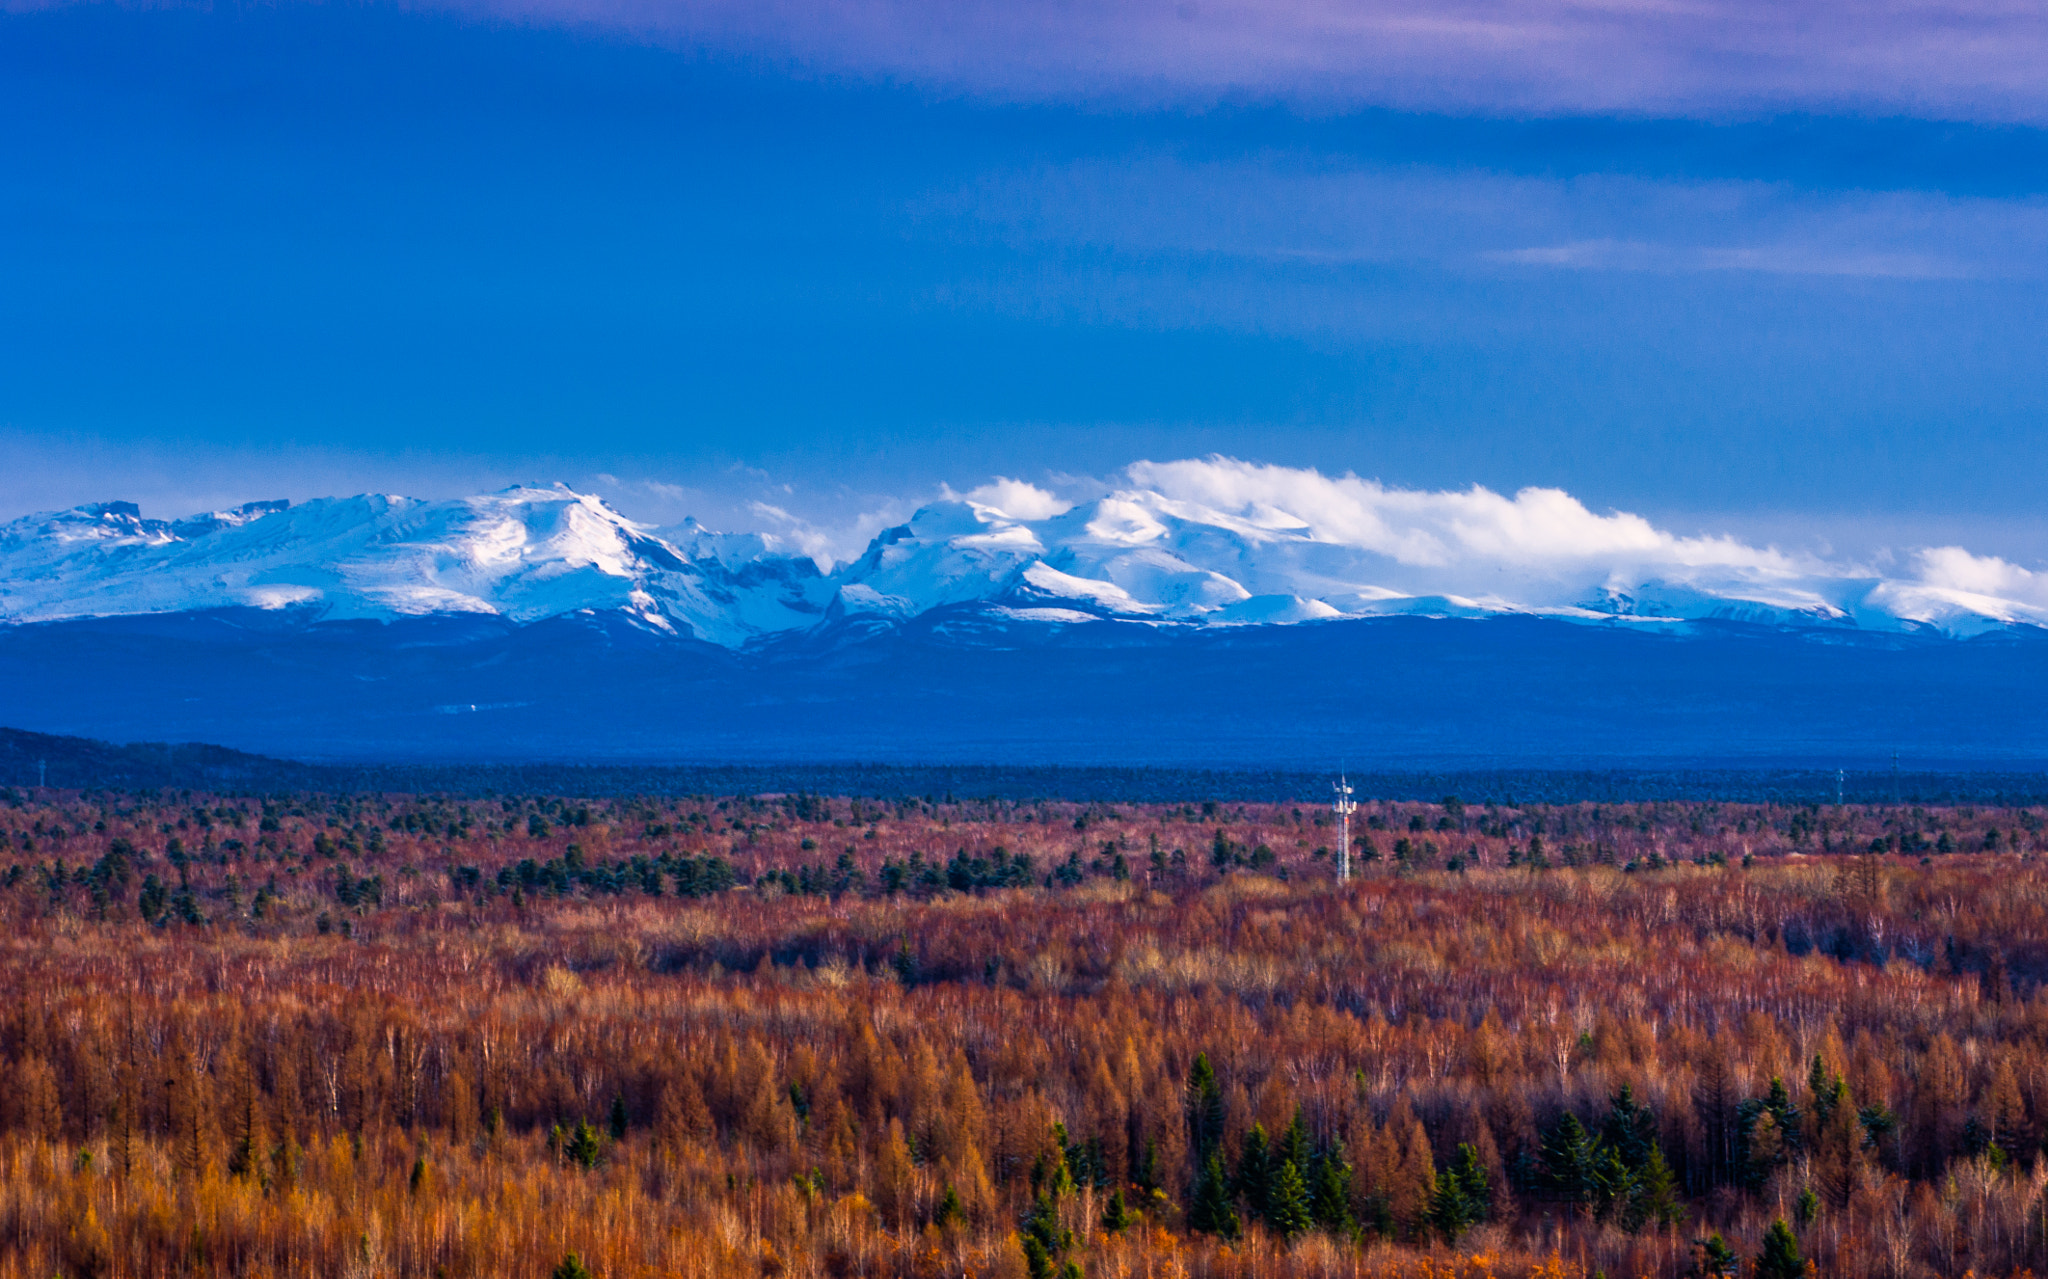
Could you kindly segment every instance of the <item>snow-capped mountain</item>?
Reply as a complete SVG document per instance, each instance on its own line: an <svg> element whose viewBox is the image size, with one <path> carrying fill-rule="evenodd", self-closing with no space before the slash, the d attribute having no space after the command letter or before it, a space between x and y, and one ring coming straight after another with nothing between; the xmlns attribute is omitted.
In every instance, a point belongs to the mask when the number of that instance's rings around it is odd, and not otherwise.
<svg viewBox="0 0 2048 1279"><path fill-rule="evenodd" d="M1631 514L1596 515L1562 491L1416 493L1304 471L1210 459L1134 466L1109 490L1072 504L1010 480L931 503L830 571L764 534L718 534L691 522L665 530L628 520L600 499L556 484L439 502L377 495L249 505L175 521L145 518L133 504L113 502L28 517L0 527L0 621L19 623L230 608L295 609L329 620L491 614L519 624L585 611L616 613L643 627L732 648L850 617L899 622L950 606L978 606L994 619L1073 624L1111 617L1174 627L1293 623L1354 617L1531 615L1650 629L1709 619L1875 630L1931 629L1962 636L2005 626L2048 626L2048 576L1951 547L1918 552L1903 576L1719 538L1678 538Z"/></svg>
<svg viewBox="0 0 2048 1279"><path fill-rule="evenodd" d="M831 596L814 564L805 558L771 555L762 539L701 533L671 541L617 514L599 499L559 488L525 488L445 502L372 495L289 504L269 501L175 522L144 518L132 503L112 502L18 520L0 529L0 619L22 622L238 607L310 609L326 619L390 618L441 613L492 614L523 623L582 610L616 610L653 627L733 646L759 634L813 625Z"/></svg>

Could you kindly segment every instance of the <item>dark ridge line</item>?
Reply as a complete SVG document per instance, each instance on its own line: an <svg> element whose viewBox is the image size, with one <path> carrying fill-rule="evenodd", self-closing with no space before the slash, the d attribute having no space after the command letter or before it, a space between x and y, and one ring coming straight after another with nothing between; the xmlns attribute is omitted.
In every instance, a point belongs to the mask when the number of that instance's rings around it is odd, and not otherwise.
<svg viewBox="0 0 2048 1279"><path fill-rule="evenodd" d="M1327 799L1334 770L955 764L909 765L830 761L788 763L580 764L558 762L406 765L307 763L194 743L113 743L0 728L0 783L13 798L41 782L58 790L196 790L253 793L336 792L474 796L511 793L583 796L808 793L884 798L919 796L964 800L1173 803L1204 801L1317 804ZM1467 803L1517 805L1536 803L1700 801L1807 804L1833 803L1839 780L1835 769L1753 768L1540 769L1475 767L1352 771L1350 777L1360 800L1437 801L1454 794ZM2048 803L2048 771L1892 771L1861 769L1839 776L1842 799L1861 805L1978 803L2009 807Z"/></svg>

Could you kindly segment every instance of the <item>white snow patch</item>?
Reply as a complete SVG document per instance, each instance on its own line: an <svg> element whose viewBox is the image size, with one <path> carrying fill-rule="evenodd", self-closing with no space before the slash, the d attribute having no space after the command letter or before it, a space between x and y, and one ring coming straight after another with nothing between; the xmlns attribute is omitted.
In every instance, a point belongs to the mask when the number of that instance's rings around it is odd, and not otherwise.
<svg viewBox="0 0 2048 1279"><path fill-rule="evenodd" d="M991 615L1027 622L1067 624L1091 623L1101 620L1097 615L1074 610L1051 607L997 607L989 610Z"/></svg>
<svg viewBox="0 0 2048 1279"><path fill-rule="evenodd" d="M1212 616L1219 622L1239 624L1288 624L1341 617L1340 611L1323 601L1288 595L1263 595L1249 597L1216 611Z"/></svg>
<svg viewBox="0 0 2048 1279"><path fill-rule="evenodd" d="M1022 573L1022 580L1038 590L1050 595L1094 600L1104 607L1120 612L1141 614L1154 611L1152 607L1141 603L1115 582L1095 580L1064 573L1040 561L1031 565Z"/></svg>

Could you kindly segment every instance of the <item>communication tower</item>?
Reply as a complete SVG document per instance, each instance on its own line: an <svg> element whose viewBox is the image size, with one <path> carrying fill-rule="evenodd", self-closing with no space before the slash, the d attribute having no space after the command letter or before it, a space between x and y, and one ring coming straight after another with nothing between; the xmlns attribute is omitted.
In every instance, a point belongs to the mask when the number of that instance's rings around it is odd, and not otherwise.
<svg viewBox="0 0 2048 1279"><path fill-rule="evenodd" d="M1348 784L1348 780L1340 775L1340 782L1333 784L1334 796L1332 808L1339 821L1339 846L1337 854L1337 880L1345 883L1350 877L1350 843L1348 831L1349 818L1358 806L1352 798L1353 790Z"/></svg>

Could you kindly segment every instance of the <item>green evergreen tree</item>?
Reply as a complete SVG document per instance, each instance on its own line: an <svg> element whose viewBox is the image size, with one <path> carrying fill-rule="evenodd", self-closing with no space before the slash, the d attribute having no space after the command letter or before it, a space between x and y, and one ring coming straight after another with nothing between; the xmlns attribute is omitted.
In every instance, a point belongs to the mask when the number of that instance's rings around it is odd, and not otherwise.
<svg viewBox="0 0 2048 1279"><path fill-rule="evenodd" d="M1116 1189L1111 1195L1102 1213L1101 1226L1109 1234L1119 1234L1132 1224L1132 1217L1127 1208L1122 1189Z"/></svg>
<svg viewBox="0 0 2048 1279"><path fill-rule="evenodd" d="M1818 1121L1824 1124L1829 1114L1830 1089L1824 1064L1820 1055L1816 1053L1811 1062L1808 1079L1809 1102Z"/></svg>
<svg viewBox="0 0 2048 1279"><path fill-rule="evenodd" d="M1625 1223L1631 1230L1640 1229L1643 1225L1668 1226L1677 1224L1686 1215L1676 1178L1665 1159L1659 1146L1652 1145L1637 1183L1635 1199Z"/></svg>
<svg viewBox="0 0 2048 1279"><path fill-rule="evenodd" d="M1741 1171L1744 1182L1753 1189L1761 1187L1775 1169L1788 1161L1800 1145L1799 1110L1792 1102L1782 1078L1773 1075L1766 1097L1744 1102L1738 1109L1737 1121Z"/></svg>
<svg viewBox="0 0 2048 1279"><path fill-rule="evenodd" d="M571 1252L564 1256L563 1260L553 1269L551 1279L594 1279L593 1273L585 1264L577 1253Z"/></svg>
<svg viewBox="0 0 2048 1279"><path fill-rule="evenodd" d="M1797 1106L1793 1104L1782 1078L1773 1075L1767 1095L1762 1104L1776 1119L1780 1128L1789 1135L1797 1133L1799 1113Z"/></svg>
<svg viewBox="0 0 2048 1279"><path fill-rule="evenodd" d="M1348 1162L1345 1148L1340 1139L1317 1161L1311 1198L1311 1211L1317 1225L1334 1235L1343 1236L1352 1232L1354 1222L1350 1198L1351 1167Z"/></svg>
<svg viewBox="0 0 2048 1279"><path fill-rule="evenodd" d="M1308 1188L1302 1173L1291 1160L1283 1160L1271 1180L1265 1218L1269 1229L1283 1238L1292 1239L1304 1234L1313 1225Z"/></svg>
<svg viewBox="0 0 2048 1279"><path fill-rule="evenodd" d="M1275 1159L1292 1163L1306 1182L1310 1174L1313 1160L1313 1144L1308 1132L1303 1109L1298 1105L1295 1114L1274 1149Z"/></svg>
<svg viewBox="0 0 2048 1279"><path fill-rule="evenodd" d="M1593 1170L1593 1211L1596 1216L1604 1219L1610 1215L1625 1215L1637 1194L1637 1176L1614 1148L1601 1143L1597 1146Z"/></svg>
<svg viewBox="0 0 2048 1279"><path fill-rule="evenodd" d="M1234 1183L1235 1194L1244 1201L1250 1216L1264 1218L1268 1212L1273 1173L1272 1160L1265 1131L1261 1125L1255 1123L1243 1144Z"/></svg>
<svg viewBox="0 0 2048 1279"><path fill-rule="evenodd" d="M1037 1238L1027 1234L1021 1237L1021 1245L1025 1260L1028 1279L1053 1279L1055 1271L1054 1263L1044 1246Z"/></svg>
<svg viewBox="0 0 2048 1279"><path fill-rule="evenodd" d="M1138 1163L1134 1179L1137 1186L1142 1190L1151 1191L1161 1189L1161 1176L1157 1138L1147 1138L1143 1154Z"/></svg>
<svg viewBox="0 0 2048 1279"><path fill-rule="evenodd" d="M1060 1219L1057 1201L1053 1196L1042 1193L1035 1198L1031 1209L1026 1215L1021 1232L1025 1239L1035 1241L1039 1246L1049 1265L1063 1254L1072 1245L1072 1233L1063 1226Z"/></svg>
<svg viewBox="0 0 2048 1279"><path fill-rule="evenodd" d="M1811 1225L1818 1215L1820 1208L1820 1199L1810 1186L1803 1189L1794 1206L1795 1220L1801 1228Z"/></svg>
<svg viewBox="0 0 2048 1279"><path fill-rule="evenodd" d="M1699 1251L1696 1273L1703 1279L1724 1279L1737 1273L1741 1260L1719 1233L1713 1233L1704 1239L1694 1241Z"/></svg>
<svg viewBox="0 0 2048 1279"><path fill-rule="evenodd" d="M1600 1153L1599 1144L1573 1113L1567 1111L1543 1137L1539 1156L1541 1186L1557 1201L1579 1208L1590 1208L1595 1201Z"/></svg>
<svg viewBox="0 0 2048 1279"><path fill-rule="evenodd" d="M1492 1209L1488 1175L1475 1146L1466 1142L1460 1145L1452 1164L1437 1175L1430 1208L1430 1223L1450 1242L1454 1243L1469 1228L1487 1219Z"/></svg>
<svg viewBox="0 0 2048 1279"><path fill-rule="evenodd" d="M945 1186L939 1202L935 1208L932 1221L935 1226L942 1228L961 1222L964 1218L963 1207L953 1183L948 1182Z"/></svg>
<svg viewBox="0 0 2048 1279"><path fill-rule="evenodd" d="M1603 1121L1600 1137L1601 1142L1616 1153L1623 1165L1633 1172L1640 1171L1657 1139L1657 1125L1653 1111L1635 1100L1630 1086L1625 1084L1610 1098L1610 1111Z"/></svg>
<svg viewBox="0 0 2048 1279"><path fill-rule="evenodd" d="M1191 1144L1198 1165L1220 1146L1224 1132L1225 1108L1219 1084L1206 1053L1197 1056L1191 1068L1187 1086L1187 1113Z"/></svg>
<svg viewBox="0 0 2048 1279"><path fill-rule="evenodd" d="M1781 1218L1775 1220L1765 1235L1762 1250L1757 1259L1754 1270L1755 1279L1804 1279L1806 1264L1802 1256L1797 1239L1785 1221Z"/></svg>
<svg viewBox="0 0 2048 1279"><path fill-rule="evenodd" d="M1070 1143L1067 1130L1063 1122L1055 1121L1052 1127L1054 1151L1050 1156L1042 1155L1034 1164L1031 1180L1034 1190L1042 1190L1054 1198L1074 1193L1080 1188L1073 1169L1075 1156L1081 1153L1081 1147Z"/></svg>
<svg viewBox="0 0 2048 1279"><path fill-rule="evenodd" d="M629 1125L629 1118L626 1103L622 1094L615 1094L611 1107L609 1119L609 1130L611 1138L615 1141L621 1141L626 1137Z"/></svg>
<svg viewBox="0 0 2048 1279"><path fill-rule="evenodd" d="M603 1141L598 1131L586 1121L580 1121L567 1139L562 1151L569 1160L587 1171L595 1167L603 1156Z"/></svg>
<svg viewBox="0 0 2048 1279"><path fill-rule="evenodd" d="M1212 1151L1199 1169L1188 1213L1189 1229L1227 1239L1236 1239L1240 1232L1240 1224L1228 1191L1228 1186L1220 1154Z"/></svg>

